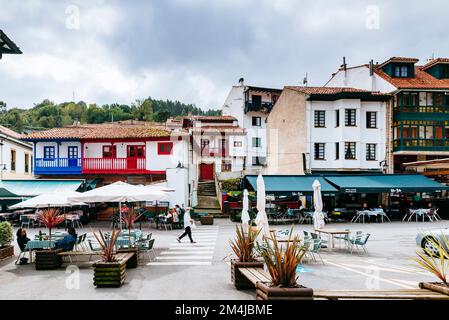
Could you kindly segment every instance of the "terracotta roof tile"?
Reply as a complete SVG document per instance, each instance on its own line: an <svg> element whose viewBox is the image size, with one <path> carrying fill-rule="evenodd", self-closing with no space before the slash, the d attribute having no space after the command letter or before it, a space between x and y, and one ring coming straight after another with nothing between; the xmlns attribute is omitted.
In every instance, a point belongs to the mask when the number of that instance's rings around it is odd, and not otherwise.
<svg viewBox="0 0 449 320"><path fill-rule="evenodd" d="M201 121L235 121L237 120L235 117L227 115L223 115L221 116L192 116L193 121L194 120Z"/></svg>
<svg viewBox="0 0 449 320"><path fill-rule="evenodd" d="M6 135L16 139L21 139L22 135L6 127L0 125L0 132Z"/></svg>
<svg viewBox="0 0 449 320"><path fill-rule="evenodd" d="M422 69L424 67L415 66L415 78L393 78L388 75L379 68L375 69L375 73L384 79L389 82L394 86L399 89L449 89L449 79L437 79Z"/></svg>
<svg viewBox="0 0 449 320"><path fill-rule="evenodd" d="M390 63L395 63L393 62L402 63L416 63L420 60L419 59L407 57L391 57L391 58L384 62L378 66L379 68L384 66Z"/></svg>
<svg viewBox="0 0 449 320"><path fill-rule="evenodd" d="M244 134L246 133L245 129L237 126L202 126L200 127L196 127L191 130L195 133L204 133L223 132L239 134Z"/></svg>
<svg viewBox="0 0 449 320"><path fill-rule="evenodd" d="M89 125L69 126L61 128L54 128L43 131L37 131L22 137L23 140L41 140L64 139L134 139L143 138L166 137L170 137L170 131L157 127L152 127L144 125L103 124L102 124L100 125Z"/></svg>
<svg viewBox="0 0 449 320"><path fill-rule="evenodd" d="M441 63L444 64L449 64L449 58L438 58L430 61L425 65L422 68L422 70L425 70L433 66Z"/></svg>
<svg viewBox="0 0 449 320"><path fill-rule="evenodd" d="M371 91L361 89L346 87L314 87L294 86L286 86L285 89L289 89L307 94L314 94L331 95L339 93L354 92L364 92L368 93Z"/></svg>

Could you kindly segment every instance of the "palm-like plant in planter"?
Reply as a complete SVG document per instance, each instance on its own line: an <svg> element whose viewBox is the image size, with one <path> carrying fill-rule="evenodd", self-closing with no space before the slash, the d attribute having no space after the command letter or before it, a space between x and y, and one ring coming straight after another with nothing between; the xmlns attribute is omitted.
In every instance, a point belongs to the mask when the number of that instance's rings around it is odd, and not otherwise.
<svg viewBox="0 0 449 320"><path fill-rule="evenodd" d="M51 246L52 238L52 229L56 227L65 221L65 218L58 209L54 208L48 208L39 213L37 219L45 225L49 230L49 240Z"/></svg>
<svg viewBox="0 0 449 320"><path fill-rule="evenodd" d="M279 245L274 234L269 238L265 238L262 245L257 244L257 251L264 260L271 278L271 283L257 283L257 296L265 300L273 298L277 298L281 297L285 299L312 299L313 295L313 290L302 286L298 284L298 277L296 273L296 269L306 252L305 248L301 245L301 241L297 235L291 239L292 229L285 248Z"/></svg>
<svg viewBox="0 0 449 320"><path fill-rule="evenodd" d="M423 248L424 252L420 251L417 251L417 258L414 259L421 268L429 272L442 282L433 283L427 282L422 282L418 285L424 289L428 289L449 295L449 253L446 248L449 248L449 240L443 233L439 240L435 240L439 237L432 235L426 237L430 244L434 250L430 250L430 248Z"/></svg>
<svg viewBox="0 0 449 320"><path fill-rule="evenodd" d="M244 229L242 225L238 225L236 228L236 236L234 240L230 240L231 247L237 259L231 259L231 275L232 281L237 289L246 289L254 287L252 283L244 276L240 273L239 268L263 268L263 261L257 261L257 255L255 248L256 240L260 232L261 231L250 227L248 227L248 231L245 235Z"/></svg>
<svg viewBox="0 0 449 320"><path fill-rule="evenodd" d="M49 250L36 251L36 261L35 266L37 270L58 269L62 264L62 257L58 255L60 249L52 250L52 230L60 224L64 222L65 218L58 209L54 208L50 208L45 210L38 214L38 220L44 224L48 228L49 232Z"/></svg>
<svg viewBox="0 0 449 320"><path fill-rule="evenodd" d="M120 287L124 283L125 275L126 265L118 262L115 255L115 245L120 233L120 230L113 229L110 237L106 238L104 234L99 230L99 234L94 233L94 235L100 245L102 252L101 259L102 260L94 264L94 285L98 287Z"/></svg>

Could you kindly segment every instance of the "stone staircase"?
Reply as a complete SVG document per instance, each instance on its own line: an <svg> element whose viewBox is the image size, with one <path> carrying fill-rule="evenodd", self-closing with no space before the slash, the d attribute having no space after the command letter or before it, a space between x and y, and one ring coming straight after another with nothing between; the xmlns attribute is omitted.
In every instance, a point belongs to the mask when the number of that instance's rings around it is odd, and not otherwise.
<svg viewBox="0 0 449 320"><path fill-rule="evenodd" d="M213 181L200 181L198 184L197 197L198 195L198 204L195 208L195 212L207 212L211 214L217 218L224 217L228 216L223 215L217 198L215 182Z"/></svg>

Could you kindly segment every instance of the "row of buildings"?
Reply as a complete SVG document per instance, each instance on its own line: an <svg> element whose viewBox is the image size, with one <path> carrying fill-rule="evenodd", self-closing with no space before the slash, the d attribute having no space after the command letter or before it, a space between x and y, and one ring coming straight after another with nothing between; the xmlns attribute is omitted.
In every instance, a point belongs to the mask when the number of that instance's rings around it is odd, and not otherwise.
<svg viewBox="0 0 449 320"><path fill-rule="evenodd" d="M164 124L131 121L96 125L75 125L36 132L15 139L15 144L23 146L23 151L2 150L2 163L5 167L5 174L13 169L40 179L84 179L87 185L96 186L122 180L142 185L162 180L177 190L175 203L197 206L200 181L210 181L259 173L289 175L332 173L402 173L410 166L449 157L449 59L434 59L420 66L417 59L394 57L382 63L373 63L352 67L343 64L323 87L286 86L281 89L247 86L242 78L230 91L222 107L222 116L188 116L169 120ZM428 169L427 175L437 175L438 171Z"/></svg>

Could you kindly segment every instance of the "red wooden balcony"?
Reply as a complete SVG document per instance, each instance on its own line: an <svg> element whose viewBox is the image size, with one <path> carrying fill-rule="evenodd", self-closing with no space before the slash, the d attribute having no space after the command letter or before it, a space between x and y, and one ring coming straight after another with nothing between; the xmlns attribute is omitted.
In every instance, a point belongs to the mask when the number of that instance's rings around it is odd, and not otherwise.
<svg viewBox="0 0 449 320"><path fill-rule="evenodd" d="M128 158L84 158L82 161L82 173L85 174L143 174L148 172L146 169L146 157L130 157Z"/></svg>

